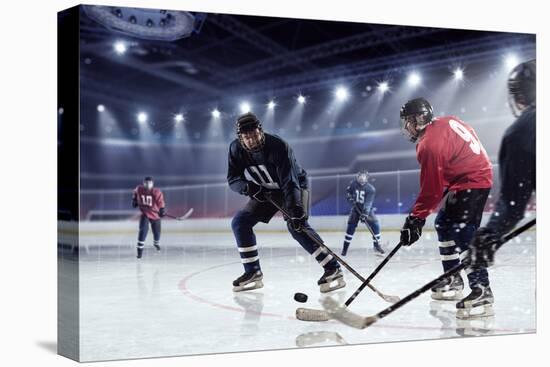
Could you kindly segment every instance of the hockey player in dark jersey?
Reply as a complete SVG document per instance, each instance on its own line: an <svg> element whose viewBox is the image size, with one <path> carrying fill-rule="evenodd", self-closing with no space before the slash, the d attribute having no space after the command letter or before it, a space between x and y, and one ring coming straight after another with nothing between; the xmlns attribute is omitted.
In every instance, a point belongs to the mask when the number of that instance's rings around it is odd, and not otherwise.
<svg viewBox="0 0 550 367"><path fill-rule="evenodd" d="M142 213L140 218L137 248L137 258L142 258L143 250L148 231L149 225L150 223L154 238L153 245L157 251L161 250L160 246L161 226L161 217L164 217L166 213L165 208L165 204L163 195L160 189L154 187L154 183L152 177L145 177L143 184L137 186L133 193L132 200L132 206L135 208L139 208Z"/></svg>
<svg viewBox="0 0 550 367"><path fill-rule="evenodd" d="M401 230L401 242L406 246L410 245L420 238L425 219L443 202L435 220L439 244L439 250L444 271L449 270L460 263L481 221L484 207L492 184L492 166L486 152L473 129L455 116L445 116L434 118L432 106L423 98L417 98L409 101L402 106L400 114L403 131L416 144L417 158L420 164L420 192L412 209ZM492 309L493 297L486 268L478 267L465 270L472 292L462 300L463 279L459 273L451 277L432 288L432 298L438 300L460 300L456 305L458 318L468 318L473 306L484 306L478 316L489 316L494 313Z"/></svg>
<svg viewBox="0 0 550 367"><path fill-rule="evenodd" d="M363 222L372 234L374 251L378 255L383 255L384 253L380 243L381 235L379 222L373 211L373 206L375 194L375 189L373 185L368 182L368 171L360 171L355 179L351 181L346 190L346 197L352 207L348 219L347 228L342 251L342 256L346 255L359 221Z"/></svg>
<svg viewBox="0 0 550 367"><path fill-rule="evenodd" d="M486 226L478 229L474 239L471 244L467 261L474 266L489 266L493 264L497 241L514 227L523 218L525 210L532 195L536 188L536 60L531 60L518 65L511 71L508 81L509 103L516 120L506 131L502 140L499 153L499 171L501 182L500 195L495 210Z"/></svg>
<svg viewBox="0 0 550 367"><path fill-rule="evenodd" d="M315 258L324 269L324 273L318 282L321 292L328 292L345 286L340 266L333 256L326 253L301 230L306 228L318 237L308 223L309 196L306 172L299 166L289 145L278 136L264 133L259 119L253 113L247 113L240 116L236 121L237 138L230 144L227 180L231 189L242 195L248 195L250 199L243 209L237 212L232 221L232 227L245 273L233 282L234 291L250 290L263 287L263 279L253 227L259 222L268 223L279 210L268 201L268 196L282 205L292 218L287 218L287 227L293 238L310 254Z"/></svg>

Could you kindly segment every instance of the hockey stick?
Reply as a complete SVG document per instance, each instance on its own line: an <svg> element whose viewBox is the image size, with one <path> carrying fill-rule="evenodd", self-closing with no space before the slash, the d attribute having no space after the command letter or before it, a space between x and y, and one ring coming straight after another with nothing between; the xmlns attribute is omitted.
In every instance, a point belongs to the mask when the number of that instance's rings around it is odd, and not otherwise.
<svg viewBox="0 0 550 367"><path fill-rule="evenodd" d="M302 229L307 236L315 243L326 251L349 271L358 278L361 282L365 282L365 279L348 264L337 255L324 244L321 238L318 237L311 233L311 231ZM371 289L384 300L391 303L398 302L399 298L395 296L389 296L382 293L369 283L368 285L370 289ZM291 217L286 210L276 203L271 197L267 197L267 200L273 205L274 205L289 221Z"/></svg>
<svg viewBox="0 0 550 367"><path fill-rule="evenodd" d="M174 219L180 221L184 220L190 217L194 210L194 208L190 208L183 216L177 217L172 215L168 213L167 212L166 216Z"/></svg>
<svg viewBox="0 0 550 367"><path fill-rule="evenodd" d="M359 220L364 223L371 235L374 240L376 237L372 228L368 222L368 221L365 217L365 220ZM353 206L354 210L360 215L360 218L363 214L363 213L358 207L356 203L354 203ZM389 241L387 241L386 240L385 245L389 245ZM378 254L377 252L376 254Z"/></svg>
<svg viewBox="0 0 550 367"><path fill-rule="evenodd" d="M190 208L183 216L175 216L169 213L166 213L165 216L176 220L181 221L186 219L190 217L194 210L194 208ZM154 213L158 215L160 215L160 213L159 212L148 208L149 207L140 206L140 208L143 208L149 210Z"/></svg>
<svg viewBox="0 0 550 367"><path fill-rule="evenodd" d="M320 310L305 308L298 308L296 311L296 316L299 320L306 321L326 321L330 319L330 314L327 309L335 310L338 304L334 302L325 305L326 302L331 302L329 297L328 300L323 300L325 310ZM365 287L370 285L370 282L402 246L402 242L399 242L394 248L376 268L352 295L347 299L342 308L348 307L362 291ZM388 296L392 298L393 303L399 302L399 297L395 296Z"/></svg>
<svg viewBox="0 0 550 367"><path fill-rule="evenodd" d="M396 303L392 305L372 316L363 317L351 312L342 306L338 306L334 300L328 298L323 301L323 305L331 318L338 320L347 325L359 329L363 329L369 326L392 313L404 305L413 300L442 281L444 279L459 272L467 266L461 263L441 275L410 294ZM525 224L502 237L496 245L496 251L506 242L522 233L536 224L536 218Z"/></svg>

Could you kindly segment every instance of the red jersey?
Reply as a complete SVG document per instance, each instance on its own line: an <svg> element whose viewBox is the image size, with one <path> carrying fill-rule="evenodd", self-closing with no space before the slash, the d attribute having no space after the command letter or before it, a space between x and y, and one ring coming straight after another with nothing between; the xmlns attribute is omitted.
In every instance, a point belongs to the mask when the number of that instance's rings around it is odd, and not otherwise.
<svg viewBox="0 0 550 367"><path fill-rule="evenodd" d="M143 185L138 185L134 191L133 196L137 201L139 207L143 214L147 216L150 220L157 220L161 218L158 214L159 210L165 206L164 198L162 193L159 189L155 187L148 191Z"/></svg>
<svg viewBox="0 0 550 367"><path fill-rule="evenodd" d="M476 189L491 188L493 177L492 166L486 152L478 138L473 128L454 116L447 116L434 119L432 123L426 127L423 135L419 140L416 147L417 159L421 166L420 177L420 192L410 215L424 219L436 209L443 196L444 189L451 191L459 191L467 189Z"/></svg>

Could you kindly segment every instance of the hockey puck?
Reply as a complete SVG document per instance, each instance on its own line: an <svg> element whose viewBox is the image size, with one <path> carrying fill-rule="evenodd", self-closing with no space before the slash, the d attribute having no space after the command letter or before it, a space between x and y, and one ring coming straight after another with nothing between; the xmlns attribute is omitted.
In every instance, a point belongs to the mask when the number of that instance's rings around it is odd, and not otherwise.
<svg viewBox="0 0 550 367"><path fill-rule="evenodd" d="M308 297L306 294L302 293L295 293L294 296L294 300L301 303L305 303L307 301Z"/></svg>

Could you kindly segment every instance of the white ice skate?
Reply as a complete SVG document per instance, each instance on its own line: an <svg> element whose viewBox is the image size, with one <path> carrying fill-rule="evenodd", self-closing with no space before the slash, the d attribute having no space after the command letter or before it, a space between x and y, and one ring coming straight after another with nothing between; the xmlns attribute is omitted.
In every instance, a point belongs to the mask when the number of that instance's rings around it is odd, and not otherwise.
<svg viewBox="0 0 550 367"><path fill-rule="evenodd" d="M342 288L346 286L346 284L343 278L343 274L340 268L329 268L331 269L326 269L322 277L318 280L318 284L320 287L320 292L325 293L333 291Z"/></svg>
<svg viewBox="0 0 550 367"><path fill-rule="evenodd" d="M442 301L456 301L462 299L462 291L464 288L464 284L461 276L458 274L445 279L440 283L432 288L431 291L432 291L431 298L435 300Z"/></svg>
<svg viewBox="0 0 550 367"><path fill-rule="evenodd" d="M489 317L494 316L494 311L492 306L494 302L494 298L490 287L487 286L478 285L473 287L470 294L456 304L457 312L456 317L459 319L464 319L468 320Z"/></svg>
<svg viewBox="0 0 550 367"><path fill-rule="evenodd" d="M233 282L233 291L236 292L247 291L255 289L263 288L263 283L262 281L263 277L263 273L259 270L254 272L246 272L234 281Z"/></svg>

